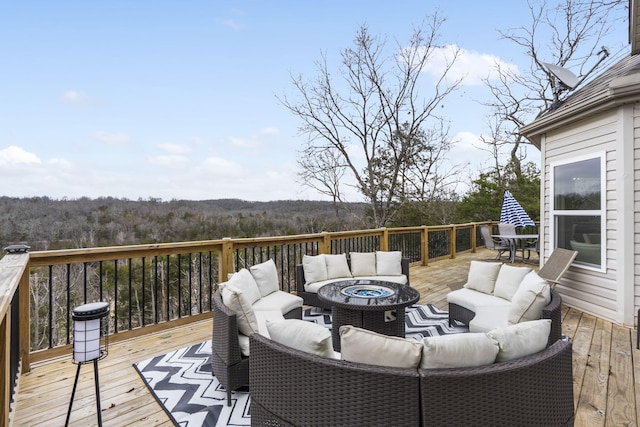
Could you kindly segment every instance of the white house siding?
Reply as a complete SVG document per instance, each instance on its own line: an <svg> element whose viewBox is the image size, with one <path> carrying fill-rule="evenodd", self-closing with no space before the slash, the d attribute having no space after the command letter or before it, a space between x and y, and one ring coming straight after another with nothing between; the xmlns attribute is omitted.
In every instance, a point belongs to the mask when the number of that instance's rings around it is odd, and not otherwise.
<svg viewBox="0 0 640 427"><path fill-rule="evenodd" d="M544 154L544 225L543 230L544 248L552 248L550 232L550 204L552 197L551 169L550 165L559 161L564 161L587 155L605 153L606 205L606 267L605 272L596 271L574 266L566 274L562 282L557 288L566 305L614 322L618 321L618 292L616 279L617 269L617 258L616 247L619 236L617 230L617 204L616 197L617 187L616 172L618 155L616 149L617 115L614 111L564 126L558 130L545 134ZM545 257L549 256L550 250L545 249Z"/></svg>
<svg viewBox="0 0 640 427"><path fill-rule="evenodd" d="M640 104L634 104L633 121L633 159L634 205L634 249L633 253L634 259L634 288L633 292L634 300L634 306L633 311L635 315L634 324L640 328L640 320L637 315L640 305Z"/></svg>

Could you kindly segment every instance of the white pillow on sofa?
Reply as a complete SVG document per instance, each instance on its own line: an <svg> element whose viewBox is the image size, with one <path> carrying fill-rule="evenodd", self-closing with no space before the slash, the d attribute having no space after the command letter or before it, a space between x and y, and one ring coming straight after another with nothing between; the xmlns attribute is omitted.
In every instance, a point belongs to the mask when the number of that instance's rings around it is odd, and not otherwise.
<svg viewBox="0 0 640 427"><path fill-rule="evenodd" d="M496 281L502 264L494 262L486 262L471 260L470 265L467 282L464 286L466 288L489 294L493 293Z"/></svg>
<svg viewBox="0 0 640 427"><path fill-rule="evenodd" d="M251 305L241 289L239 289L229 282L221 289L221 295L223 303L231 310L235 312L237 320L238 328L239 332L247 336L249 336L254 333L258 333L259 329L257 319Z"/></svg>
<svg viewBox="0 0 640 427"><path fill-rule="evenodd" d="M540 319L542 314L542 310L551 300L550 288L549 284L534 271L532 271L525 276L512 298L508 318L509 324L515 324L520 322Z"/></svg>
<svg viewBox="0 0 640 427"><path fill-rule="evenodd" d="M524 278L528 273L532 271L531 268L525 267L517 267L503 264L500 269L495 283L494 292L494 296L502 298L510 301Z"/></svg>
<svg viewBox="0 0 640 427"><path fill-rule="evenodd" d="M339 331L341 340L341 354L342 360L359 363L382 366L408 368L417 368L420 362L422 354L422 343L412 340L379 334L375 332L349 325L341 326Z"/></svg>
<svg viewBox="0 0 640 427"><path fill-rule="evenodd" d="M402 260L402 255L401 251L376 251L376 274L382 276L382 275L391 276L398 275L402 275L402 268L401 264Z"/></svg>
<svg viewBox="0 0 640 427"><path fill-rule="evenodd" d="M324 257L324 254L314 256L304 255L302 260L302 264L306 283L307 284L327 280L327 269Z"/></svg>
<svg viewBox="0 0 640 427"><path fill-rule="evenodd" d="M323 326L315 323L297 319L290 319L282 321L274 322L267 321L266 325L269 334L272 340L296 349L323 357L334 358L334 353L332 343L331 334L329 330Z"/></svg>
<svg viewBox="0 0 640 427"><path fill-rule="evenodd" d="M350 252L351 272L353 276L376 276L376 252Z"/></svg>
<svg viewBox="0 0 640 427"><path fill-rule="evenodd" d="M441 368L453 368L470 367L486 365L494 363L497 354L499 350L498 342L484 333L462 333L428 337L423 338L423 350L420 368L424 369Z"/></svg>
<svg viewBox="0 0 640 427"><path fill-rule="evenodd" d="M277 269L273 259L269 259L268 261L254 265L249 268L251 274L255 280L260 292L261 298L278 290L279 290L279 279Z"/></svg>
<svg viewBox="0 0 640 427"><path fill-rule="evenodd" d="M327 275L327 279L346 278L350 278L352 277L347 260L345 253L333 255L331 254L326 254L324 255L326 266Z"/></svg>
<svg viewBox="0 0 640 427"><path fill-rule="evenodd" d="M261 298L260 291L257 284L255 280L247 268L243 268L231 276L227 283L233 286L242 291L245 297L246 297L250 304L253 304Z"/></svg>
<svg viewBox="0 0 640 427"><path fill-rule="evenodd" d="M503 362L534 354L544 349L548 343L551 326L551 319L541 319L539 320L523 322L505 327L496 328L491 331L487 332L487 335L497 341L500 349L496 358L496 362Z"/></svg>

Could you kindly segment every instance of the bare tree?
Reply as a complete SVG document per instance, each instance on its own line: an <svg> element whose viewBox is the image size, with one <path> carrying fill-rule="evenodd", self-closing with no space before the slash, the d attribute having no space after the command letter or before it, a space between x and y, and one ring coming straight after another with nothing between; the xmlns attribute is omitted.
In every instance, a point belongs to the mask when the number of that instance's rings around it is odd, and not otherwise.
<svg viewBox="0 0 640 427"><path fill-rule="evenodd" d="M293 100L285 96L279 98L283 105L302 120L301 131L309 137L306 146L300 155L301 178L304 184L332 197L335 202L345 201L348 186L355 188L369 204L374 226L385 226L407 197L411 196L416 187L415 174L420 170L428 170L443 157L434 153L442 154L448 141L447 135L440 133L432 140L433 129L443 129L440 118L436 112L446 97L459 85L460 81L447 81L447 74L459 54L457 50L450 51L441 78L430 88L430 94L426 98L421 95L421 74L438 49L438 32L444 21L437 14L430 17L421 27L414 29L408 43L404 45L397 43L391 54L387 54L387 40L371 35L366 25L357 31L353 47L341 51L341 65L335 75L329 68L326 55L316 62L318 75L314 81L304 81L301 76L291 76L300 99ZM422 155L425 149L430 150L429 155Z"/></svg>
<svg viewBox="0 0 640 427"><path fill-rule="evenodd" d="M625 0L563 0L555 2L529 0L528 5L530 14L529 23L525 26L499 31L502 38L518 46L525 55L530 58L529 69L521 70L496 65L494 78L485 81L492 94L492 100L487 103L494 117L490 124L490 136L482 138L495 159L496 172L502 167L498 157L504 150L508 150L510 162L517 177L522 177L522 162L526 157L526 146L530 142L519 133L519 128L531 121L540 113L550 108L557 99L558 88L556 80L543 64L548 63L571 68L584 77L596 68L596 55L603 53L602 41L610 32L613 24L618 25L629 2Z"/></svg>

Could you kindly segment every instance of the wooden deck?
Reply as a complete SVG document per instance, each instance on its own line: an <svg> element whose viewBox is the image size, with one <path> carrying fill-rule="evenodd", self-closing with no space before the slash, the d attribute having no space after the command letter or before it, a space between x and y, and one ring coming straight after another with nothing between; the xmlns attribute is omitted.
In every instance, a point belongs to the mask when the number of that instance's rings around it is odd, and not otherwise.
<svg viewBox="0 0 640 427"><path fill-rule="evenodd" d="M563 333L573 340L574 393L576 408L576 426L637 426L640 414L640 351L636 349L636 330L619 326L569 308L563 307ZM202 321L197 323L152 334L110 345L108 357L99 362L103 426L171 426L171 422L148 391L132 366L137 361L210 338L211 321ZM13 406L12 420L13 426L39 426L64 425L76 369L70 356L32 364L32 371L19 379L17 399ZM464 254L455 259L434 262L426 267L411 267L411 285L418 289L422 296L420 303L431 303L446 310L446 295L449 291L448 284L464 283L470 260L488 258L492 253L483 250L475 254ZM74 402L70 426L97 425L93 370L89 364L82 367L80 380Z"/></svg>

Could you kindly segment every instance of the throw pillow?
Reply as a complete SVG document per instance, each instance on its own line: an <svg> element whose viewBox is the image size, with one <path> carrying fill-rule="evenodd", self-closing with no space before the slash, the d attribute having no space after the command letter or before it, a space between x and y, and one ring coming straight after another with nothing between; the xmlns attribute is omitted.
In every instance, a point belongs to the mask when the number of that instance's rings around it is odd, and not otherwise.
<svg viewBox="0 0 640 427"><path fill-rule="evenodd" d="M332 358L334 357L330 330L325 327L315 323L297 319L289 319L283 321L273 322L267 321L266 326L271 339L277 342L299 350L323 357Z"/></svg>
<svg viewBox="0 0 640 427"><path fill-rule="evenodd" d="M239 332L247 336L248 336L259 331L257 319L250 303L242 291L236 287L229 283L222 289L221 294L222 300L225 305L236 314L238 327Z"/></svg>
<svg viewBox="0 0 640 427"><path fill-rule="evenodd" d="M351 272L348 265L347 261L346 254L342 254L332 255L325 254L325 259L327 275L327 279L346 278L351 278Z"/></svg>
<svg viewBox="0 0 640 427"><path fill-rule="evenodd" d="M376 276L376 252L368 252L364 253L358 252L350 252L351 268L351 272L353 276Z"/></svg>
<svg viewBox="0 0 640 427"><path fill-rule="evenodd" d="M278 290L279 290L279 279L277 269L273 259L269 259L268 261L254 265L249 268L251 274L255 280L260 292L261 298Z"/></svg>
<svg viewBox="0 0 640 427"><path fill-rule="evenodd" d="M531 268L525 267L517 267L503 264L500 269L495 283L494 292L494 296L502 298L510 301L524 278L528 273L532 271Z"/></svg>
<svg viewBox="0 0 640 427"><path fill-rule="evenodd" d="M392 251L388 252L384 251L376 251L376 274L382 276L389 276L402 275L402 266L401 268L402 255L401 251Z"/></svg>
<svg viewBox="0 0 640 427"><path fill-rule="evenodd" d="M261 298L260 291L257 284L255 280L251 274L247 269L243 268L233 275L228 281L228 283L241 290L251 305L253 304Z"/></svg>
<svg viewBox="0 0 640 427"><path fill-rule="evenodd" d="M499 349L498 342L484 333L462 333L423 338L423 350L420 368L426 369L441 368L452 368L471 367L492 364L495 360Z"/></svg>
<svg viewBox="0 0 640 427"><path fill-rule="evenodd" d="M542 310L551 300L550 287L548 283L533 271L526 275L518 289L513 296L511 301L511 305L508 316L508 320L509 324L515 324L520 322L540 319L542 314Z"/></svg>
<svg viewBox="0 0 640 427"><path fill-rule="evenodd" d="M383 335L375 332L348 325L340 327L339 331L341 340L341 354L342 360L366 364L382 366L408 368L417 368L420 362L422 354L422 344L417 341L402 338Z"/></svg>
<svg viewBox="0 0 640 427"><path fill-rule="evenodd" d="M314 256L304 255L302 261L303 269L305 277L306 284L327 280L327 271L326 264L324 258L324 254Z"/></svg>
<svg viewBox="0 0 640 427"><path fill-rule="evenodd" d="M496 280L502 263L477 261L471 260L470 265L467 282L463 287L488 294L492 294L494 289Z"/></svg>
<svg viewBox="0 0 640 427"><path fill-rule="evenodd" d="M496 358L496 362L503 362L534 354L544 349L548 342L551 326L551 319L541 319L539 320L524 322L504 327L494 329L486 334L497 341L499 346L499 351Z"/></svg>

